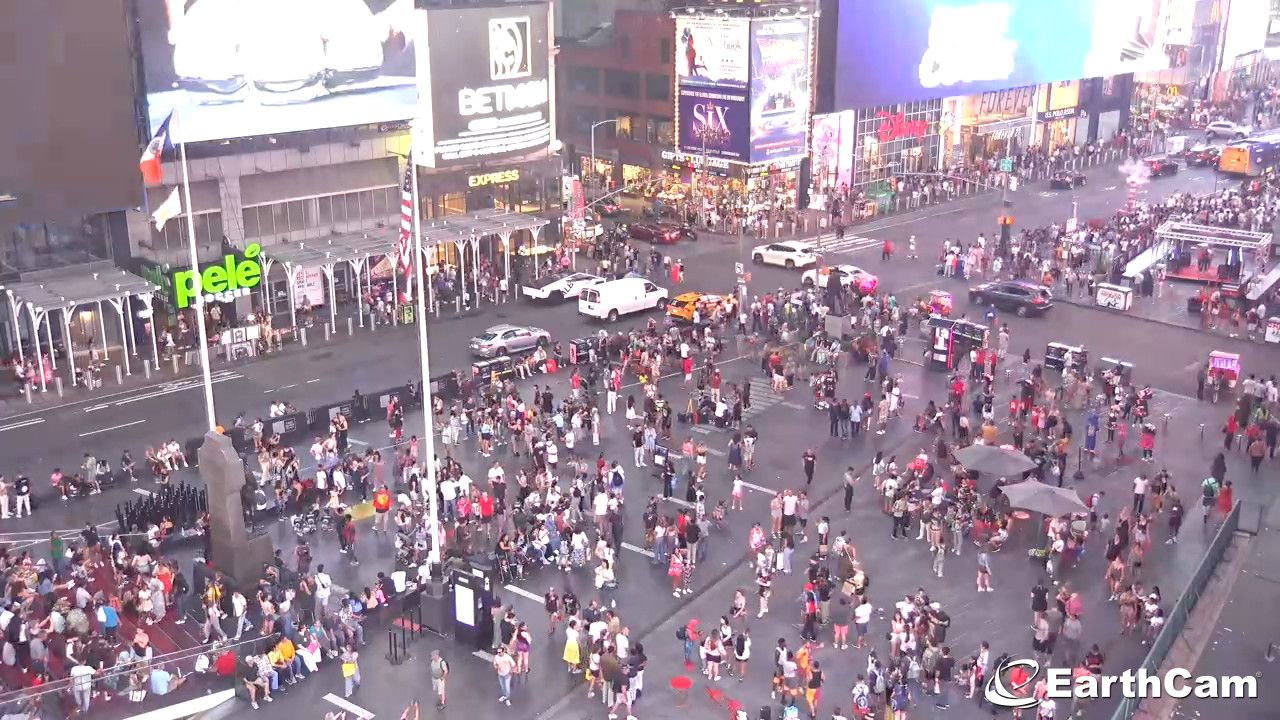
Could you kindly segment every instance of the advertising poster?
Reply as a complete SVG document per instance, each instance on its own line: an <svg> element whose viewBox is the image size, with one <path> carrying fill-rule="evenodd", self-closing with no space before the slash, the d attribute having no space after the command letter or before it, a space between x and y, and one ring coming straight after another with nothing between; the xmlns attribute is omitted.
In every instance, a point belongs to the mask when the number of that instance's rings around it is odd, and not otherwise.
<svg viewBox="0 0 1280 720"><path fill-rule="evenodd" d="M727 87L745 89L748 83L748 68L750 24L746 18L720 19L701 17L676 18L676 75L680 87Z"/></svg>
<svg viewBox="0 0 1280 720"><path fill-rule="evenodd" d="M750 121L747 97L744 91L690 88L681 90L679 96L679 142L681 150L696 157L718 158L731 161L748 162L750 150Z"/></svg>
<svg viewBox="0 0 1280 720"><path fill-rule="evenodd" d="M171 112L179 113L170 130L173 141L195 142L412 119L417 103L412 0L137 0L138 23L150 129L153 133Z"/></svg>
<svg viewBox="0 0 1280 720"><path fill-rule="evenodd" d="M1227 19L1221 66L1221 70L1231 70L1238 57L1262 50L1266 44L1270 20L1270 0L1230 0L1227 12Z"/></svg>
<svg viewBox="0 0 1280 720"><path fill-rule="evenodd" d="M853 110L814 116L811 149L813 175L818 181L818 188L839 188L852 185L852 168L855 138L855 126L856 114Z"/></svg>
<svg viewBox="0 0 1280 720"><path fill-rule="evenodd" d="M810 19L786 19L756 20L751 27L751 143L750 158L753 163L770 162L805 155L811 90L809 61Z"/></svg>
<svg viewBox="0 0 1280 720"><path fill-rule="evenodd" d="M1011 87L1170 68L1179 50L1169 36L1184 34L1174 12L1184 0L901 0L859 3L856 12L841 12L838 18L836 108L853 109L932 98L974 94Z"/></svg>
<svg viewBox="0 0 1280 720"><path fill-rule="evenodd" d="M493 7L433 7L425 12L429 52L418 53L418 74L423 90L422 115L431 117L432 157L420 161L438 167L465 164L500 157L521 155L547 148L551 141L551 89L546 4L510 4Z"/></svg>
<svg viewBox="0 0 1280 720"><path fill-rule="evenodd" d="M323 271L318 268L303 268L298 271L295 277L295 285L294 289L295 306L300 309L307 306L316 307L325 305L325 293L326 279Z"/></svg>

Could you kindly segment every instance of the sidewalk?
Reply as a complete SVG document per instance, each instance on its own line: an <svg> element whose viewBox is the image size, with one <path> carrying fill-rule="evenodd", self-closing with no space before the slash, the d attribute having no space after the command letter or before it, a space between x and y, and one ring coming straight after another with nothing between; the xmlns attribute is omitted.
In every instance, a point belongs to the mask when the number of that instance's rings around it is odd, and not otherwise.
<svg viewBox="0 0 1280 720"><path fill-rule="evenodd" d="M1092 298L1083 293L1080 286L1073 287L1073 291L1069 296L1060 282L1053 289L1056 301L1091 309L1103 313L1110 313L1201 332L1210 335L1247 341L1247 330L1243 327L1234 327L1229 324L1216 323L1215 327L1208 326L1206 315L1188 313L1186 300L1198 290L1200 286L1187 283L1170 283L1166 282L1156 295L1148 297L1134 295L1132 307L1127 311L1116 311L1097 306ZM1252 342L1263 343L1262 332L1258 331Z"/></svg>

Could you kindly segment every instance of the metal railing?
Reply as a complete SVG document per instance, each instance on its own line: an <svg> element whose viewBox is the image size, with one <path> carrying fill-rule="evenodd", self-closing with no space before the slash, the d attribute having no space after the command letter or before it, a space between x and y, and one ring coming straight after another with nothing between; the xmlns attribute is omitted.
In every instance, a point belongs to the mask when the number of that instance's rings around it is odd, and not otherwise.
<svg viewBox="0 0 1280 720"><path fill-rule="evenodd" d="M1150 675L1158 674L1174 643L1184 630L1190 615L1211 580L1218 565L1232 541L1239 524L1242 502L1237 501L1226 517L1209 545L1203 558L1167 616L1164 626L1154 639L1149 651L1134 672L1146 671ZM1142 700L1138 698L1123 698L1111 716L1111 720L1131 720L1139 710Z"/></svg>

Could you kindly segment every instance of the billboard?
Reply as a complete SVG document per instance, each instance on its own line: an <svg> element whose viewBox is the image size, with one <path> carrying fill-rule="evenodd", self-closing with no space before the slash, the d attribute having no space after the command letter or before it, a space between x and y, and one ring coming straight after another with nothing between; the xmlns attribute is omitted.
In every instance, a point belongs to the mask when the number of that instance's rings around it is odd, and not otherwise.
<svg viewBox="0 0 1280 720"><path fill-rule="evenodd" d="M856 114L853 110L814 116L812 139L812 173L819 188L840 188L852 185L852 169L855 141L855 128Z"/></svg>
<svg viewBox="0 0 1280 720"><path fill-rule="evenodd" d="M433 149L428 153L415 153L417 163L441 167L530 153L548 147L551 141L551 83L549 75L548 6L542 3L473 7L434 7L426 10L425 47L418 52L421 110L414 134Z"/></svg>
<svg viewBox="0 0 1280 720"><path fill-rule="evenodd" d="M749 135L750 123L748 98L744 90L708 88L685 88L678 93L678 141L681 149L688 154L745 163L749 161L751 145Z"/></svg>
<svg viewBox="0 0 1280 720"><path fill-rule="evenodd" d="M806 18L757 20L751 23L750 54L751 141L750 158L752 163L768 162L803 156L807 148L807 134L811 92L810 53L810 20Z"/></svg>
<svg viewBox="0 0 1280 720"><path fill-rule="evenodd" d="M1270 0L1231 0L1228 7L1221 65L1221 70L1230 70L1238 57L1262 50L1266 43L1270 20Z"/></svg>
<svg viewBox="0 0 1280 720"><path fill-rule="evenodd" d="M196 142L411 119L417 105L412 0L136 0L148 114L152 131L175 109L179 117L169 128L174 141Z"/></svg>
<svg viewBox="0 0 1280 720"><path fill-rule="evenodd" d="M838 109L855 109L922 99L974 94L1014 86L1169 69L1178 51L1174 40L1184 40L1185 28L1177 17L1186 0L901 0L892 3L869 0L842 0L838 20L835 95Z"/></svg>
<svg viewBox="0 0 1280 720"><path fill-rule="evenodd" d="M676 74L679 86L726 87L746 89L748 81L748 68L750 24L746 18L721 19L706 17L677 17L676 22Z"/></svg>

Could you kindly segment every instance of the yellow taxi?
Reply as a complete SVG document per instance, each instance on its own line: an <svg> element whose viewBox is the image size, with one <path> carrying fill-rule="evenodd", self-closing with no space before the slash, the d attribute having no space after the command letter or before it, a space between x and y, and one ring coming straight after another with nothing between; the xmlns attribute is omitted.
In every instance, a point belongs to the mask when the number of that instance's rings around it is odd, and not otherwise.
<svg viewBox="0 0 1280 720"><path fill-rule="evenodd" d="M705 319L710 317L713 312L724 305L726 300L723 296L693 292L686 292L675 297L668 304L667 313L669 317L687 322L693 322L695 309L701 308L700 316Z"/></svg>

